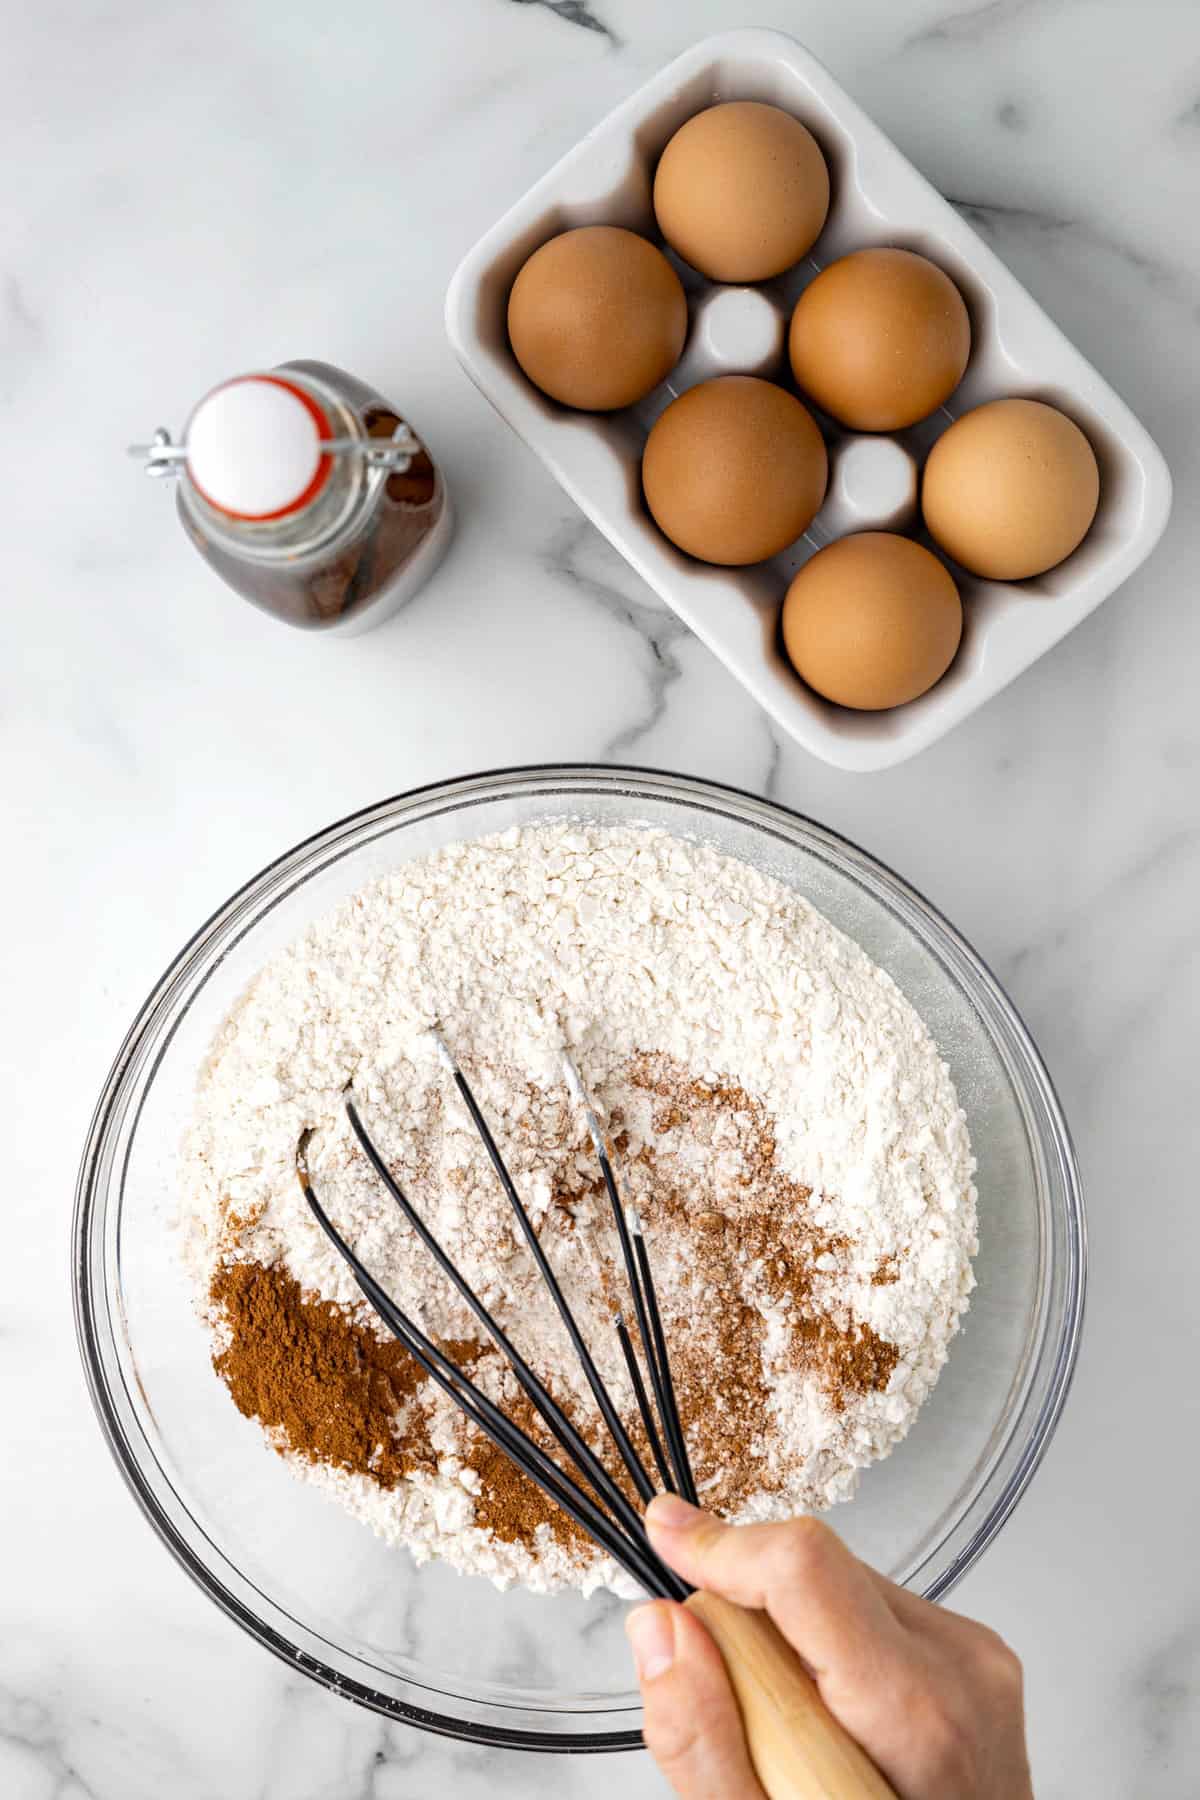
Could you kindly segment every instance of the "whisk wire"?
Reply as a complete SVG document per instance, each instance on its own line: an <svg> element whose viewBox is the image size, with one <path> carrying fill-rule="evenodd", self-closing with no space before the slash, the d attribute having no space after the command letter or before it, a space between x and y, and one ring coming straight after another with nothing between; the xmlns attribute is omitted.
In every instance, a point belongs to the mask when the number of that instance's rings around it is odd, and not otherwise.
<svg viewBox="0 0 1200 1800"><path fill-rule="evenodd" d="M365 1299L432 1380L459 1406L465 1416L652 1595L684 1600L692 1591L654 1551L637 1508L516 1348L408 1198L376 1148L348 1087L344 1099L348 1120L361 1149L417 1236L506 1360L523 1393L592 1493L588 1492L469 1378L395 1303L337 1231L313 1191L307 1163L308 1129L301 1135L295 1167L304 1198L318 1224L350 1268ZM643 1354L658 1415L658 1426L631 1337L620 1315L616 1321L617 1335L649 1447L664 1487L695 1501L696 1491L681 1423L657 1295L640 1219L622 1205L603 1132L574 1065L564 1056L568 1085L583 1104L615 1221ZM605 1425L641 1501L648 1502L655 1489L614 1404L467 1079L439 1034L431 1034L471 1119L573 1347Z"/></svg>
<svg viewBox="0 0 1200 1800"><path fill-rule="evenodd" d="M436 1042L520 1226L525 1241L562 1320L600 1413L643 1503L648 1503L656 1491L631 1441L570 1308L467 1079L440 1036Z"/></svg>
<svg viewBox="0 0 1200 1800"><path fill-rule="evenodd" d="M439 1268L445 1274L506 1359L522 1389L560 1445L611 1512L629 1530L642 1537L644 1528L640 1515L504 1331L420 1215L384 1161L363 1122L350 1093L343 1097L348 1120L368 1161Z"/></svg>
<svg viewBox="0 0 1200 1800"><path fill-rule="evenodd" d="M618 1189L603 1130L574 1062L564 1053L563 1062L569 1088L582 1105L610 1204L635 1312L640 1341L675 1477L674 1482L666 1475L657 1434L651 1432L648 1407L642 1407L631 1344L622 1343L653 1452L668 1491L680 1491L695 1505L697 1496L679 1414L653 1278L640 1221L635 1214L632 1233Z"/></svg>
<svg viewBox="0 0 1200 1800"><path fill-rule="evenodd" d="M642 1284L653 1337L655 1355L661 1386L660 1407L665 1436L675 1475L684 1498L694 1505L699 1503L679 1413L659 1306L643 1231L639 1219L632 1234L639 1275Z"/></svg>
<svg viewBox="0 0 1200 1800"><path fill-rule="evenodd" d="M642 1375L627 1328L622 1317L618 1316L615 1322L618 1339L622 1351L644 1429L664 1490L668 1492L676 1491Z"/></svg>
<svg viewBox="0 0 1200 1800"><path fill-rule="evenodd" d="M630 1539L551 1458L453 1363L392 1300L342 1237L318 1201L306 1171L302 1142L296 1167L303 1195L316 1221L352 1271L361 1292L403 1346L492 1443L511 1459L651 1595L684 1600L690 1590L646 1545Z"/></svg>
<svg viewBox="0 0 1200 1800"><path fill-rule="evenodd" d="M645 1283L605 1142L596 1117L589 1104L587 1108L588 1121L610 1204L635 1313L642 1350L674 1473L663 1478L668 1492L686 1491L682 1472L686 1459L686 1450L681 1460L678 1446L672 1439L673 1396L669 1366L664 1366L657 1347L662 1339L661 1326L656 1331L657 1308L653 1285ZM661 1443L656 1433L651 1445L657 1456L661 1451ZM577 1075L580 1092L584 1091Z"/></svg>

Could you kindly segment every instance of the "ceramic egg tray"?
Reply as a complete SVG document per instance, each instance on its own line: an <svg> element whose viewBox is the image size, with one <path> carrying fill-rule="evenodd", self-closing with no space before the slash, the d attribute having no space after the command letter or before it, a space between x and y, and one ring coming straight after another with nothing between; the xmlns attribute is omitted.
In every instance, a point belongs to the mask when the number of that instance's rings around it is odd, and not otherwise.
<svg viewBox="0 0 1200 1800"><path fill-rule="evenodd" d="M595 127L474 246L455 274L445 303L448 334L466 371L504 419L536 451L572 499L792 738L834 766L865 771L894 765L930 744L1026 669L1113 591L1150 553L1169 517L1171 482L1163 457L1135 416L984 243L802 46L779 32L746 29L708 38L680 56ZM928 256L956 281L970 312L974 344L966 375L946 406L912 429L887 437L854 437L814 408L831 453L826 503L803 538L771 561L738 570L707 566L678 551L653 524L640 491L640 457L649 426L679 392L713 375L738 371L777 377L789 386L785 328L794 300L819 269L850 250L876 244L900 245ZM638 406L608 416L571 412L544 396L524 377L509 348L505 313L510 286L524 261L547 238L572 227L603 222L628 227L661 243L651 203L655 163L674 131L696 111L730 98L764 100L792 112L815 134L830 167L832 194L828 221L810 256L780 279L751 288L715 287L673 257L688 293L691 319L683 357L667 381ZM1090 438L1101 468L1101 500L1090 534L1069 558L1046 574L1014 585L982 580L956 569L966 619L962 648L946 677L920 699L886 713L859 713L828 703L805 686L786 659L778 629L782 598L794 571L821 546L856 528L918 530L918 471L933 442L958 414L1006 394L1043 399L1071 415Z"/></svg>

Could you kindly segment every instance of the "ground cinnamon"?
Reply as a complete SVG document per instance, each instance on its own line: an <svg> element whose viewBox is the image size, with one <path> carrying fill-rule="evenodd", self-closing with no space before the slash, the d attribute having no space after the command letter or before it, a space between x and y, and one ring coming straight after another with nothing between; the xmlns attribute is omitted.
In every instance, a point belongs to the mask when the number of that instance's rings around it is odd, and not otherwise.
<svg viewBox="0 0 1200 1800"><path fill-rule="evenodd" d="M653 1140L636 1150L620 1116L612 1118L615 1147L643 1213L653 1259L683 1261L683 1284L660 1284L675 1384L697 1479L708 1502L726 1511L773 1486L767 1440L771 1394L764 1363L765 1307L787 1316L790 1368L819 1382L832 1408L841 1412L851 1396L887 1387L898 1353L865 1324L828 1317L815 1302L817 1269L848 1250L847 1241L816 1229L809 1212L810 1191L780 1170L771 1116L737 1085L697 1082L667 1057L639 1056L630 1072L633 1086L651 1095ZM213 1360L241 1413L259 1419L279 1449L368 1478L386 1490L417 1472L436 1473L439 1458L431 1443L427 1378L405 1349L351 1309L305 1294L284 1267L234 1259L219 1263L210 1290L225 1346ZM545 1525L560 1544L585 1545L581 1530L490 1442L464 1422L462 1459L474 1474L475 1523L505 1541L535 1549L538 1530ZM717 1153L736 1144L739 1191L735 1207L703 1157L681 1164L672 1143L682 1127L690 1144ZM468 1340L441 1346L484 1387L500 1378L493 1346ZM552 1198L556 1230L571 1230L581 1197L602 1192L601 1183L577 1176ZM617 1465L598 1420L557 1390L555 1396L616 1475ZM550 1454L557 1450L527 1398L509 1391L504 1410ZM627 1304L616 1262L600 1274L603 1294L614 1311ZM227 1242L234 1248L244 1223L231 1212L226 1217ZM896 1265L885 1259L873 1276L877 1285L896 1280ZM649 1451L638 1420L626 1422L649 1467Z"/></svg>
<svg viewBox="0 0 1200 1800"><path fill-rule="evenodd" d="M425 1373L396 1339L382 1340L343 1306L306 1295L284 1268L243 1261L219 1264L209 1294L229 1341L213 1362L241 1413L258 1419L280 1449L366 1477L388 1490L417 1471L436 1472L438 1459L430 1441L427 1413L420 1403ZM545 1522L559 1541L587 1542L573 1522L499 1450L472 1427L466 1427L470 1447L466 1465L480 1476L475 1523L505 1540L532 1545L537 1527ZM446 1341L440 1346L459 1366L476 1376L495 1351L474 1341ZM505 1405L509 1415L547 1449L553 1447L524 1396Z"/></svg>
<svg viewBox="0 0 1200 1800"><path fill-rule="evenodd" d="M664 1055L638 1057L631 1071L632 1083L655 1097L652 1120L657 1142L640 1150L637 1159L649 1175L652 1200L645 1213L646 1231L664 1247L682 1238L695 1290L713 1297L668 1323L681 1411L698 1480L713 1504L730 1511L754 1492L771 1491L763 1432L769 1421L770 1390L764 1368L765 1325L761 1304L789 1311L791 1369L817 1379L834 1410L842 1412L851 1396L886 1388L899 1353L865 1324L835 1321L819 1311L812 1296L818 1259L835 1258L848 1247L845 1239L816 1229L808 1212L811 1190L787 1177L778 1166L776 1138L770 1115L739 1085L696 1081ZM736 1129L746 1204L735 1219L706 1201L704 1168L693 1171L687 1183L666 1177L671 1132L685 1124L691 1139L714 1144L729 1137L731 1120Z"/></svg>
<svg viewBox="0 0 1200 1800"><path fill-rule="evenodd" d="M398 1435L395 1420L423 1382L423 1373L397 1340L381 1341L337 1304L304 1296L299 1284L281 1267L234 1261L217 1266L209 1295L227 1331L227 1345L213 1360L241 1413L258 1419L280 1446L313 1460L370 1476L386 1489L417 1469L436 1467L436 1459L419 1430Z"/></svg>
<svg viewBox="0 0 1200 1800"><path fill-rule="evenodd" d="M476 1501L475 1523L505 1541L519 1543L533 1550L539 1526L548 1526L556 1541L585 1549L591 1545L586 1533L500 1450L478 1432L472 1431L474 1442L467 1465L479 1475L481 1485ZM511 1419L548 1453L557 1450L528 1399L523 1395L505 1406Z"/></svg>

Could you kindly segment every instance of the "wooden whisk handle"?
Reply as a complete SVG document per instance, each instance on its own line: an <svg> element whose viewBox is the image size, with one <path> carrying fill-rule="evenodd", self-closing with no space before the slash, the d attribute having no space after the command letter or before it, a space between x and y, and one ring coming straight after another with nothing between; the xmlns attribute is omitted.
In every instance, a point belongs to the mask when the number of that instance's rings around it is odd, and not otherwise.
<svg viewBox="0 0 1200 1800"><path fill-rule="evenodd" d="M864 1752L827 1709L813 1681L794 1652L765 1613L749 1611L712 1593L697 1591L685 1603L704 1624L720 1650L741 1711L751 1759L769 1800L896 1800L896 1794Z"/></svg>

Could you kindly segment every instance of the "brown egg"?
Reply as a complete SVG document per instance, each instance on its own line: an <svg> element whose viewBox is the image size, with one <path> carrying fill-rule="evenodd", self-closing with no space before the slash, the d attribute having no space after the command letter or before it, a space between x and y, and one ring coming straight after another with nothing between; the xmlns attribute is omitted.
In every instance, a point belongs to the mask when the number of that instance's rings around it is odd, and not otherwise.
<svg viewBox="0 0 1200 1800"><path fill-rule="evenodd" d="M912 540L887 532L864 532L840 539L814 555L798 572L787 591L782 614L783 641L793 666L809 686L833 702L859 710L883 710L913 700L937 683L952 662L961 639L963 615L956 584L936 556Z"/></svg>
<svg viewBox="0 0 1200 1800"><path fill-rule="evenodd" d="M1099 494L1099 473L1094 451L1082 431L1059 410L1040 402L1015 397L987 403L963 415L937 440L924 468L921 505L930 534L945 551L970 572L995 580L1018 580L1044 572L1068 556L1084 538L1096 513Z"/></svg>
<svg viewBox="0 0 1200 1800"><path fill-rule="evenodd" d="M527 259L513 285L508 302L508 330L512 349L524 373L542 391L571 408L594 411L612 411L635 403L663 380L679 359L687 332L687 304L679 278L663 254L644 238L618 227L594 226L567 231L544 244Z"/></svg>
<svg viewBox="0 0 1200 1800"><path fill-rule="evenodd" d="M966 307L956 286L942 270L920 255L894 248L868 248L848 255L827 266L799 297L790 323L789 352L795 380L813 401L846 426L861 431L893 431L915 423L944 403L962 378L971 349L971 329Z"/></svg>
<svg viewBox="0 0 1200 1800"><path fill-rule="evenodd" d="M821 505L827 480L827 457L821 434L806 408L786 390L754 376L729 375L710 380L684 393L659 417L646 442L641 470L646 501L660 529L679 547L701 560L724 565L746 565L772 556L803 533Z"/></svg>
<svg viewBox="0 0 1200 1800"><path fill-rule="evenodd" d="M687 262L714 281L730 283L754 282L778 275L806 255L824 225L829 205L829 175L822 153L811 133L793 116L777 107L754 101L734 101L713 106L689 119L667 143L656 172L653 200L659 227L670 246Z"/></svg>

